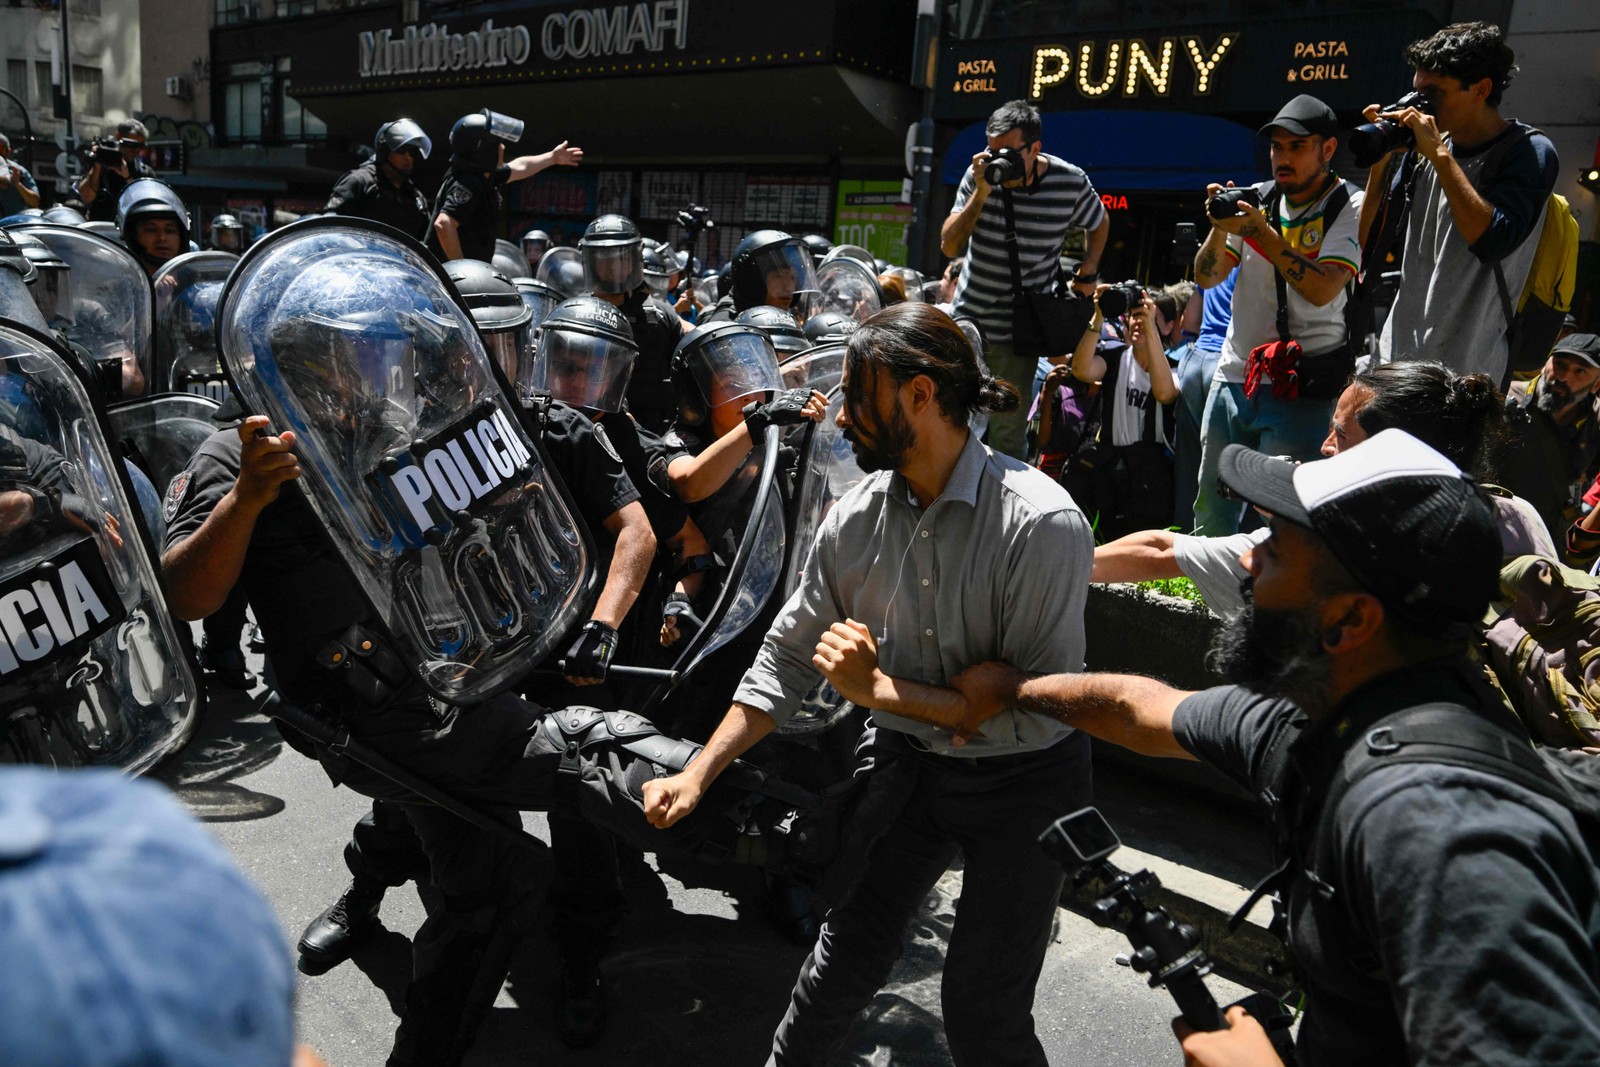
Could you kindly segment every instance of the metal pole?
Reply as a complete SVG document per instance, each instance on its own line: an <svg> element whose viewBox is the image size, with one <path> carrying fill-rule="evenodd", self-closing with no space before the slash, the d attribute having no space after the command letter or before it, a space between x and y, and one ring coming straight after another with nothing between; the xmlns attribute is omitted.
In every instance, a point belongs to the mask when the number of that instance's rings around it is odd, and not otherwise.
<svg viewBox="0 0 1600 1067"><path fill-rule="evenodd" d="M932 180L934 128L933 113L934 95L933 88L936 72L943 4L934 0L919 0L912 70L913 83L922 90L922 117L916 127L910 154L912 171L911 220L907 232L907 264L923 269L934 260L929 246L934 227L930 214L932 206Z"/></svg>
<svg viewBox="0 0 1600 1067"><path fill-rule="evenodd" d="M59 0L61 17L62 85L66 108L67 142L69 149L75 142L75 134L73 114L73 105L69 24L69 11L71 0Z"/></svg>

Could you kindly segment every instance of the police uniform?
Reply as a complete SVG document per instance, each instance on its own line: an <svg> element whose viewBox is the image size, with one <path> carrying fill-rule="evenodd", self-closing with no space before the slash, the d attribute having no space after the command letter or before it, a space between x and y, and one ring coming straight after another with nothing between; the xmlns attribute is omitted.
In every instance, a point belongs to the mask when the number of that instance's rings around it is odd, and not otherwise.
<svg viewBox="0 0 1600 1067"><path fill-rule="evenodd" d="M630 478L638 490L640 502L646 513L658 543L664 544L679 534L688 518L688 509L668 488L663 489L652 471L652 465L659 463L664 470L667 448L662 438L646 429L629 412L606 412L594 424L605 435L605 443L615 450Z"/></svg>
<svg viewBox="0 0 1600 1067"><path fill-rule="evenodd" d="M457 238L464 258L492 262L503 205L502 188L509 179L509 167L502 166L487 174L474 164L452 164L439 189L434 204L433 217L446 213L458 223ZM441 261L446 257L437 234L430 224L426 245Z"/></svg>
<svg viewBox="0 0 1600 1067"><path fill-rule="evenodd" d="M629 324L639 351L627 389L627 407L640 425L653 434L665 434L678 414L671 377L672 356L683 336L682 319L673 307L651 293L647 284L629 295L619 309Z"/></svg>
<svg viewBox="0 0 1600 1067"><path fill-rule="evenodd" d="M714 551L726 562L731 561L749 518L761 449L759 443L751 450L740 467L713 493L703 500L686 504L689 516L694 519ZM690 427L678 422L659 441L658 452L652 457L651 476L658 486L673 491L665 470L674 460L682 456L697 456L715 441L709 423L699 427Z"/></svg>
<svg viewBox="0 0 1600 1067"><path fill-rule="evenodd" d="M407 176L398 188L385 176L379 173L377 160L370 160L345 174L336 184L324 208L324 212L360 217L384 223L420 241L430 233L432 218L426 197Z"/></svg>

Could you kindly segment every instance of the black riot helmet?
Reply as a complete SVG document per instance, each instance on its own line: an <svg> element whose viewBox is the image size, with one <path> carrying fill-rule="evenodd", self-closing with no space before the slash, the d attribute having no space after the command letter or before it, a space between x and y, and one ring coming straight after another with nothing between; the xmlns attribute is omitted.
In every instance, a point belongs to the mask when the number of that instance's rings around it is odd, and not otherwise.
<svg viewBox="0 0 1600 1067"><path fill-rule="evenodd" d="M620 214L606 214L594 219L588 226L578 244L583 264L585 288L593 292L623 295L631 293L644 282L641 234L633 222Z"/></svg>
<svg viewBox="0 0 1600 1067"><path fill-rule="evenodd" d="M673 279L682 271L683 265L674 249L665 242L647 242L642 250L644 279L656 295L665 297L671 292Z"/></svg>
<svg viewBox="0 0 1600 1067"><path fill-rule="evenodd" d="M816 310L819 296L815 272L810 252L798 239L780 230L769 229L752 232L741 241L735 252L730 268L731 288L735 311L741 311L759 304L766 304L792 311L800 322Z"/></svg>
<svg viewBox="0 0 1600 1067"><path fill-rule="evenodd" d="M452 127L449 139L454 161L468 163L487 171L499 166L498 145L513 144L521 139L524 129L522 121L485 108L479 111L462 117Z"/></svg>
<svg viewBox="0 0 1600 1067"><path fill-rule="evenodd" d="M179 230L180 253L187 250L191 240L191 226L187 210L175 191L165 183L153 178L140 178L128 183L119 198L115 223L123 244L148 266L157 265L135 239L134 231L139 221L166 216L175 219Z"/></svg>
<svg viewBox="0 0 1600 1067"><path fill-rule="evenodd" d="M9 271L20 277L24 284L31 284L37 279L37 269L11 235L5 229L0 229L0 269Z"/></svg>
<svg viewBox="0 0 1600 1067"><path fill-rule="evenodd" d="M382 124L374 137L374 151L377 161L382 162L388 154L410 148L415 148L422 159L427 159L431 153L432 147L431 140L417 123L407 117Z"/></svg>
<svg viewBox="0 0 1600 1067"><path fill-rule="evenodd" d="M19 322L47 333L49 326L28 288L39 277L39 271L5 230L0 229L0 318Z"/></svg>
<svg viewBox="0 0 1600 1067"><path fill-rule="evenodd" d="M617 308L596 296L583 295L560 303L543 321L534 334L535 368L532 385L534 392L549 395L578 409L611 413L622 410L638 349L629 324Z"/></svg>
<svg viewBox="0 0 1600 1067"><path fill-rule="evenodd" d="M214 249L232 253L236 255L242 253L245 247L244 228L239 219L234 215L225 213L214 216L209 223L210 246Z"/></svg>
<svg viewBox="0 0 1600 1067"><path fill-rule="evenodd" d="M520 243L522 252L529 264L531 269L536 269L540 259L552 244L552 240L548 232L538 228L527 231L522 237Z"/></svg>
<svg viewBox="0 0 1600 1067"><path fill-rule="evenodd" d="M36 277L30 285L32 301L51 329L59 329L73 323L73 303L69 263L47 244L24 229L5 231L36 273Z"/></svg>
<svg viewBox="0 0 1600 1067"><path fill-rule="evenodd" d="M674 352L671 364L672 381L679 407L679 420L688 427L701 426L709 420L712 409L733 401L747 401L765 393L780 391L783 387L775 350L767 333L762 329L739 322L720 321L701 326L682 338Z"/></svg>
<svg viewBox="0 0 1600 1067"><path fill-rule="evenodd" d="M811 233L802 235L800 239L812 255L814 263L819 266L823 259L834 247L833 243L820 234Z"/></svg>
<svg viewBox="0 0 1600 1067"><path fill-rule="evenodd" d="M828 310L817 313L806 321L803 332L811 345L818 345L829 342L845 340L859 326L859 322L853 317L838 311Z"/></svg>
<svg viewBox="0 0 1600 1067"><path fill-rule="evenodd" d="M772 342L780 362L786 357L808 349L813 346L792 314L784 310L763 304L747 309L739 314L735 321L764 330Z"/></svg>
<svg viewBox="0 0 1600 1067"><path fill-rule="evenodd" d="M44 221L62 225L79 226L88 221L84 215L72 208L65 205L56 205L45 211L42 217Z"/></svg>
<svg viewBox="0 0 1600 1067"><path fill-rule="evenodd" d="M461 259L446 262L445 271L455 285L485 341L486 351L500 366L509 381L516 382L520 375L526 375L531 361L530 338L528 328L532 313L513 282L490 264L477 260Z"/></svg>

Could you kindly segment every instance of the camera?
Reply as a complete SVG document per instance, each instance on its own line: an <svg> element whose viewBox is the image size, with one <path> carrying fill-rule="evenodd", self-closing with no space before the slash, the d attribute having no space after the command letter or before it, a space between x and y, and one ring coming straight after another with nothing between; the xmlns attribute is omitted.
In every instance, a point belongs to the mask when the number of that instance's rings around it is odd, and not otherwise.
<svg viewBox="0 0 1600 1067"><path fill-rule="evenodd" d="M1132 307L1140 303L1146 295L1145 290L1139 282L1130 280L1114 284L1101 291L1096 300L1104 317L1110 319L1122 317Z"/></svg>
<svg viewBox="0 0 1600 1067"><path fill-rule="evenodd" d="M675 220L685 231L685 240L692 245L701 231L715 227L715 223L710 217L709 208L692 203L676 213Z"/></svg>
<svg viewBox="0 0 1600 1067"><path fill-rule="evenodd" d="M92 162L98 165L116 167L122 164L123 159L118 141L114 138L98 139L93 143L91 151Z"/></svg>
<svg viewBox="0 0 1600 1067"><path fill-rule="evenodd" d="M1239 206L1243 202L1259 209L1262 203L1258 190L1252 186L1223 189L1209 199L1206 205L1207 214L1213 219L1224 219L1234 217L1242 213Z"/></svg>
<svg viewBox="0 0 1600 1067"><path fill-rule="evenodd" d="M1361 167L1371 167L1389 152L1398 149L1415 147L1414 133L1406 125L1380 117L1375 122L1363 124L1352 130L1349 136L1349 144L1356 164ZM1380 112L1395 112L1412 107L1425 114L1433 114L1431 102L1422 93L1414 91L1405 95L1393 104L1380 108Z"/></svg>
<svg viewBox="0 0 1600 1067"><path fill-rule="evenodd" d="M1020 180L1026 177L1027 167L1021 152L1018 148L1006 147L995 151L984 165L983 173L986 182L992 186L1000 186L1007 182Z"/></svg>

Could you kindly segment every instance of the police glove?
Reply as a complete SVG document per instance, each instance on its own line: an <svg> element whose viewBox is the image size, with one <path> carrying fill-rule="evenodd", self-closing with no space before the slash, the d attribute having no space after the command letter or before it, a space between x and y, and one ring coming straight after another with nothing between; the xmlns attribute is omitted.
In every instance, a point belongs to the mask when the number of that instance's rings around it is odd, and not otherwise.
<svg viewBox="0 0 1600 1067"><path fill-rule="evenodd" d="M564 673L568 678L599 682L604 680L618 643L618 631L609 625L598 620L589 620L565 656Z"/></svg>
<svg viewBox="0 0 1600 1067"><path fill-rule="evenodd" d="M743 407L743 415L752 437L757 437L770 425L792 425L803 421L805 408L811 397L812 389L802 387L783 391L766 404L753 402Z"/></svg>

